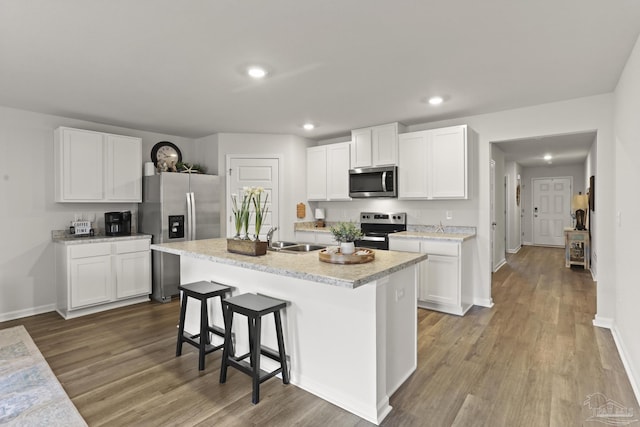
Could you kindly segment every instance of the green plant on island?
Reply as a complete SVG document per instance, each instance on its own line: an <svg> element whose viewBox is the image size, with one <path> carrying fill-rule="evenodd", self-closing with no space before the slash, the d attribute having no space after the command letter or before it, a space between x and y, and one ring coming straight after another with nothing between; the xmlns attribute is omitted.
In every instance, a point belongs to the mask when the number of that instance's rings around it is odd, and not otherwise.
<svg viewBox="0 0 640 427"><path fill-rule="evenodd" d="M362 237L363 235L359 227L355 223L351 222L340 222L329 228L334 237L337 242L341 243L350 242L354 242Z"/></svg>

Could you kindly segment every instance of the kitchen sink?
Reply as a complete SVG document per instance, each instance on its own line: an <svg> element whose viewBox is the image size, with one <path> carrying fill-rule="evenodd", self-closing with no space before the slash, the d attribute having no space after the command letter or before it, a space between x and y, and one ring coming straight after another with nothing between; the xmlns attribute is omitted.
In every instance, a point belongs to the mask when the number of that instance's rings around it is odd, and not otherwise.
<svg viewBox="0 0 640 427"><path fill-rule="evenodd" d="M324 249L326 246L310 244L306 244L294 242L282 241L271 242L269 249L273 251L295 253L311 252L317 250Z"/></svg>
<svg viewBox="0 0 640 427"><path fill-rule="evenodd" d="M310 252L323 249L325 248L325 246L309 244L298 244L293 246L289 246L282 248L282 251L289 252Z"/></svg>
<svg viewBox="0 0 640 427"><path fill-rule="evenodd" d="M274 241L276 242L271 242L271 248L276 250L281 249L288 246L294 246L299 244L297 242L281 241Z"/></svg>

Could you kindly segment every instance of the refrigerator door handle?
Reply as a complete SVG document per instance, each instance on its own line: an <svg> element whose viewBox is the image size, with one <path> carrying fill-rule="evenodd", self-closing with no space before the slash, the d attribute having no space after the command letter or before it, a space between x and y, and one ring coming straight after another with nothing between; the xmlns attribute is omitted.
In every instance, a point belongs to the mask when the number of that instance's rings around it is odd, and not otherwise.
<svg viewBox="0 0 640 427"><path fill-rule="evenodd" d="M191 211L192 209L191 215L192 219L191 224L191 234L190 239L192 240L196 240L197 219L196 218L196 204L195 195L192 191L190 194L191 198Z"/></svg>
<svg viewBox="0 0 640 427"><path fill-rule="evenodd" d="M187 211L187 222L186 226L187 230L187 240L191 240L192 230L192 212L193 212L192 208L191 193L186 193Z"/></svg>

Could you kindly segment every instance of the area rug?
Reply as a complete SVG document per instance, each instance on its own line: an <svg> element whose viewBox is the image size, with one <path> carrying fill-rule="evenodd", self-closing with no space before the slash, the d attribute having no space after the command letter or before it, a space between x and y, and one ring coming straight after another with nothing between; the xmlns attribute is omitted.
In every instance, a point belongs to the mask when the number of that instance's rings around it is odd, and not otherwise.
<svg viewBox="0 0 640 427"><path fill-rule="evenodd" d="M11 328L0 330L0 426L88 426L85 422L69 398L23 325Z"/></svg>

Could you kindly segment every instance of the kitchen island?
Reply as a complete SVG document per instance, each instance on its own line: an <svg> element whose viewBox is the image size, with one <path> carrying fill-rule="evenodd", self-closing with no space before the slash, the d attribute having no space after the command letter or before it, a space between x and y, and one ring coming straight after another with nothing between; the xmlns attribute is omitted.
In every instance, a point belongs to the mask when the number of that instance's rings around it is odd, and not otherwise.
<svg viewBox="0 0 640 427"><path fill-rule="evenodd" d="M369 421L379 424L390 411L389 397L416 369L417 361L416 288L419 264L427 258L426 254L376 250L374 261L366 264L342 265L320 262L317 252L294 254L269 251L265 256L253 257L226 252L226 239L203 240L152 245L150 249L180 255L181 283L211 280L234 287L233 295L249 292L262 294L289 301L282 317L286 351L289 361L291 383L308 391ZM199 322L199 303L190 299L185 323L187 332L197 333ZM248 347L245 322L234 322L236 351L241 355ZM275 330L272 320L263 321L263 345L276 349ZM210 308L210 315L217 327L224 325L217 300ZM264 370L273 369L269 359L264 359Z"/></svg>

